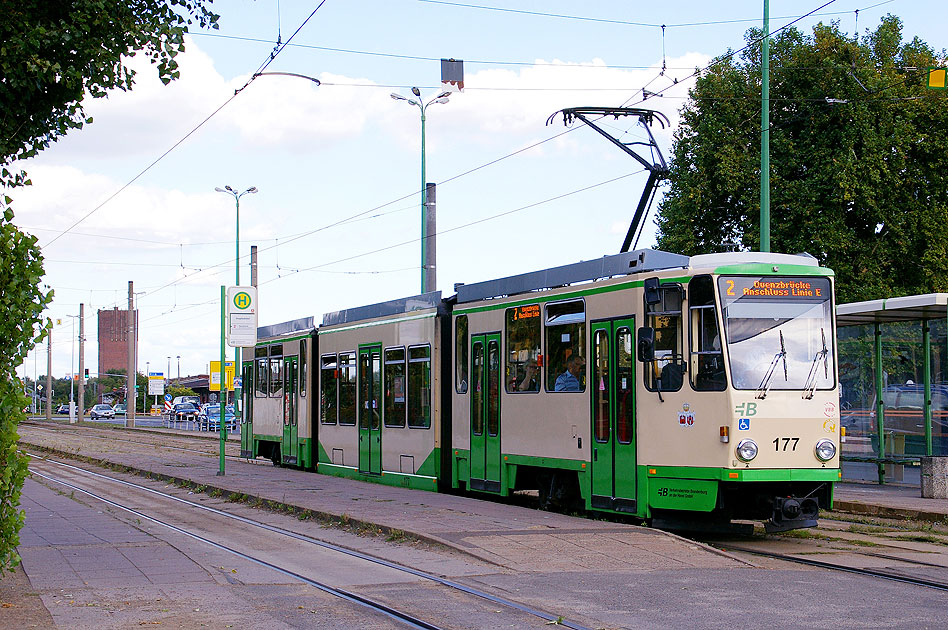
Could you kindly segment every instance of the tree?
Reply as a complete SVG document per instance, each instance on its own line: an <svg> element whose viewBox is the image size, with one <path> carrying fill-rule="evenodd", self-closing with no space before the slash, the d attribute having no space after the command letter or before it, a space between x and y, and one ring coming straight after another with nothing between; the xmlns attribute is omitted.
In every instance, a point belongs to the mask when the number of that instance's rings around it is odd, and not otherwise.
<svg viewBox="0 0 948 630"><path fill-rule="evenodd" d="M184 37L190 25L217 28L218 17L207 9L210 0L20 0L0 3L0 77L0 102L4 103L0 116L0 162L3 183L11 187L28 182L24 173L11 173L7 167L13 161L32 157L69 131L92 121L83 114L82 101L85 95L100 99L113 89L130 90L136 74L123 63L123 58L142 52L157 66L158 76L166 84L180 75L175 56L185 50Z"/></svg>
<svg viewBox="0 0 948 630"><path fill-rule="evenodd" d="M901 20L889 14L872 33L853 39L840 31L837 23L817 25L809 37L792 28L775 35L771 45L771 239L773 251L810 253L836 272L839 302L948 290L948 138L942 131L948 127L948 104L944 93L925 89L925 69L940 62L931 48L917 37L903 43ZM752 46L739 58L724 58L698 79L682 111L682 123L674 138L669 188L658 209L658 247L686 254L759 248L760 134L760 48ZM751 28L746 37L749 43L760 38L761 32Z"/></svg>
<svg viewBox="0 0 948 630"><path fill-rule="evenodd" d="M159 78L166 83L180 76L175 58L184 48L184 36L190 25L217 28L218 17L207 8L213 0L22 0L0 2L0 159L0 186L11 188L30 184L25 172L10 168L14 162L32 157L68 132L93 121L83 113L82 102L85 97L102 98L112 89L131 90L135 74L123 62L123 58L142 52L156 65ZM27 402L15 370L33 346L47 335L50 323L42 320L42 312L52 299L52 291L44 292L40 284L43 275L42 256L35 237L24 234L13 223L12 199L4 194L0 199L0 335L0 575L20 561L15 551L24 514L18 508L27 460L16 453L17 429Z"/></svg>

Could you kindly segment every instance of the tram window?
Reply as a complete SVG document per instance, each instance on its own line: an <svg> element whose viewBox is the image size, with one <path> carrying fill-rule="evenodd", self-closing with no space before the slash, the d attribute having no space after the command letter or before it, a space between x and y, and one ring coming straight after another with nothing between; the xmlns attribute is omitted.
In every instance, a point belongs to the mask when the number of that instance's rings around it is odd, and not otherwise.
<svg viewBox="0 0 948 630"><path fill-rule="evenodd" d="M493 340L488 341L487 360L487 434L492 437L499 435L499 394L500 386L499 382L500 370L500 354L498 341Z"/></svg>
<svg viewBox="0 0 948 630"><path fill-rule="evenodd" d="M405 348L390 348L385 350L384 369L384 424L388 427L404 427L406 423L406 395Z"/></svg>
<svg viewBox="0 0 948 630"><path fill-rule="evenodd" d="M307 382L306 384L308 369L307 371L306 348L306 339L300 341L299 352L299 392L301 397L306 397L306 392Z"/></svg>
<svg viewBox="0 0 948 630"><path fill-rule="evenodd" d="M283 381L284 361L282 356L274 357L270 357L270 376L269 393L270 397L280 397L283 390Z"/></svg>
<svg viewBox="0 0 948 630"><path fill-rule="evenodd" d="M626 444L632 443L634 411L634 373L633 334L629 328L623 327L616 330L615 339L616 366L617 372L615 381L616 437L619 443Z"/></svg>
<svg viewBox="0 0 948 630"><path fill-rule="evenodd" d="M692 387L697 391L723 391L726 387L726 380L720 333L714 298L714 285L711 276L699 276L692 279L689 285L689 311L691 348L690 357L690 367Z"/></svg>
<svg viewBox="0 0 948 630"><path fill-rule="evenodd" d="M357 390L356 371L356 361L354 353L339 353L339 360L339 425L354 425L356 421L356 394Z"/></svg>
<svg viewBox="0 0 948 630"><path fill-rule="evenodd" d="M528 304L506 310L506 360L505 373L506 391L510 393L533 392L539 391L539 384L542 370L538 363L541 341L540 318L540 304Z"/></svg>
<svg viewBox="0 0 948 630"><path fill-rule="evenodd" d="M473 383L471 399L472 410L471 413L471 430L473 435L479 436L483 434L484 424L484 416L483 405L484 401L483 382L484 360L484 347L482 341L475 341L472 350L472 371Z"/></svg>
<svg viewBox="0 0 948 630"><path fill-rule="evenodd" d="M660 286L658 292L659 301L655 303L646 303L646 325L654 330L654 359L646 363L644 372L646 387L652 391L677 391L682 387L685 368L683 360L683 347L682 312L683 291L679 284Z"/></svg>
<svg viewBox="0 0 948 630"><path fill-rule="evenodd" d="M408 400L408 425L412 428L429 428L431 419L431 394L430 345L409 347Z"/></svg>
<svg viewBox="0 0 948 630"><path fill-rule="evenodd" d="M460 394L466 393L468 388L468 319L467 315L459 315L456 319L455 342L456 372L456 391Z"/></svg>
<svg viewBox="0 0 948 630"><path fill-rule="evenodd" d="M269 371L269 366L268 351L266 347L259 347L255 349L255 362L254 397L268 397Z"/></svg>
<svg viewBox="0 0 948 630"><path fill-rule="evenodd" d="M604 443L610 441L610 424L609 391L608 386L593 388L594 439L599 443ZM605 329L595 330L592 349L593 355L593 383L601 382L605 385L609 384L608 369L609 336Z"/></svg>
<svg viewBox="0 0 948 630"><path fill-rule="evenodd" d="M583 300L575 300L567 302L551 304L546 307L546 391L565 391L580 392L585 391L585 361L582 355L585 344L585 305Z"/></svg>
<svg viewBox="0 0 948 630"><path fill-rule="evenodd" d="M330 354L321 356L320 400L321 412L321 420L323 424L336 424L338 411L338 375L339 373L336 354Z"/></svg>

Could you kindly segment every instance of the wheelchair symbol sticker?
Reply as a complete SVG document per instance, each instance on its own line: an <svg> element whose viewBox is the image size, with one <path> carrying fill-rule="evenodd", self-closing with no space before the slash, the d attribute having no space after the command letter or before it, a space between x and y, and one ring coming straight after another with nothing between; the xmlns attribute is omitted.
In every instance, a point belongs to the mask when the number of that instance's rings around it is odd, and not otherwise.
<svg viewBox="0 0 948 630"><path fill-rule="evenodd" d="M750 418L740 418L738 424L738 429L742 431L750 430Z"/></svg>

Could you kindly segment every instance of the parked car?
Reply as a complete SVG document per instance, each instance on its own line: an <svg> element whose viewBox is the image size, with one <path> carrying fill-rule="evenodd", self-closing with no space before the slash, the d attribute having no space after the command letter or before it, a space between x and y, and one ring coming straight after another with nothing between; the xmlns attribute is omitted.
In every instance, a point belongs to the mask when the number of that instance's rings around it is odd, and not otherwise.
<svg viewBox="0 0 948 630"><path fill-rule="evenodd" d="M175 421L179 421L194 420L198 418L199 412L198 408L192 403L178 403L173 407L172 416Z"/></svg>
<svg viewBox="0 0 948 630"><path fill-rule="evenodd" d="M70 408L68 404L61 404L57 409L57 414L69 414Z"/></svg>
<svg viewBox="0 0 948 630"><path fill-rule="evenodd" d="M115 416L127 416L127 409L126 404L122 403L117 403L119 404L114 405L113 409Z"/></svg>
<svg viewBox="0 0 948 630"><path fill-rule="evenodd" d="M94 405L90 412L90 418L93 420L100 418L115 418L115 413L110 405L101 403Z"/></svg>
<svg viewBox="0 0 948 630"><path fill-rule="evenodd" d="M206 424L209 431L219 431L220 413L220 405L209 405L205 412ZM233 427L235 422L235 411L233 405L226 405L225 410L225 427Z"/></svg>

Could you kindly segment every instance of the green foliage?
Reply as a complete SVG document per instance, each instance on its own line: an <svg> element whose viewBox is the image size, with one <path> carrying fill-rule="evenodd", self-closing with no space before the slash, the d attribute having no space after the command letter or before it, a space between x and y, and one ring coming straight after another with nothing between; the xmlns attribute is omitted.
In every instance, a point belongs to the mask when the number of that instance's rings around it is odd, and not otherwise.
<svg viewBox="0 0 948 630"><path fill-rule="evenodd" d="M15 160L32 157L69 131L92 121L83 113L82 100L86 95L102 98L112 89L130 90L136 74L123 63L123 56L130 57L141 51L156 66L159 78L166 84L180 75L175 57L185 49L184 38L190 25L216 29L218 17L207 8L212 0L71 0L67 2L43 0L19 0L0 4L0 101L4 104L0 114L0 184L12 187L29 183L24 172L11 172L7 167Z"/></svg>
<svg viewBox="0 0 948 630"><path fill-rule="evenodd" d="M218 17L207 9L213 0L20 0L0 3L0 133L0 187L9 188L31 184L25 172L9 169L14 161L30 158L70 131L93 121L82 112L83 97L102 98L112 89L131 90L135 75L122 60L142 51L157 68L159 78L166 84L180 75L175 56L184 50L184 36L191 24L216 29ZM41 324L41 314L52 298L52 290L44 294L40 287L43 274L42 259L35 237L22 233L12 223L11 197L0 197L0 420L0 574L19 563L15 549L24 514L17 507L28 464L16 453L17 428L27 401L15 372L33 346L46 335L51 323Z"/></svg>
<svg viewBox="0 0 948 630"><path fill-rule="evenodd" d="M874 31L857 40L839 31L838 24L819 24L808 37L793 28L778 33L771 41L771 242L773 251L810 253L837 273L839 302L948 290L948 135L948 104L945 93L925 89L925 68L940 64L933 50L918 38L903 42L900 19L890 15ZM699 78L682 110L682 124L675 135L669 189L658 210L659 248L689 254L759 248L760 178L760 46L719 63ZM750 42L761 33L753 28L746 36Z"/></svg>
<svg viewBox="0 0 948 630"><path fill-rule="evenodd" d="M17 453L17 425L25 416L23 410L30 401L23 393L23 385L16 374L16 369L25 359L30 349L47 334L51 324L41 320L42 311L52 301L53 291L45 293L39 288L43 273L42 258L36 237L24 234L11 223L13 213L7 197L0 205L3 211L0 221L0 329L0 575L6 569L13 569L20 560L15 550L19 542L18 533L23 521L23 512L18 509L20 493L27 470L27 459Z"/></svg>

